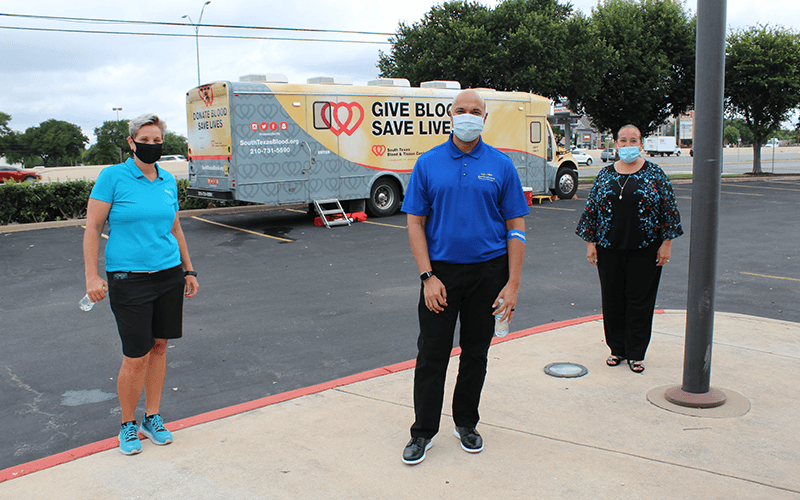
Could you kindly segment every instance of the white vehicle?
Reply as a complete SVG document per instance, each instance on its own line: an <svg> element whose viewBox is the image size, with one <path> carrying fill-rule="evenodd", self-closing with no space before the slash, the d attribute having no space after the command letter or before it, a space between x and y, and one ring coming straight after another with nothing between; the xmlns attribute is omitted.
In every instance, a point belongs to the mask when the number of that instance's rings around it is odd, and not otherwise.
<svg viewBox="0 0 800 500"><path fill-rule="evenodd" d="M771 140L770 138L764 146L765 147L774 148L779 146L779 140L775 137L771 138Z"/></svg>
<svg viewBox="0 0 800 500"><path fill-rule="evenodd" d="M193 88L186 94L189 156L189 196L208 199L238 200L275 205L287 205L334 199L348 202L350 212L367 210L374 216L389 216L399 207L417 157L447 139L450 133L449 106L460 88L459 82L427 82L413 89L405 79L376 80L367 86L355 86L323 78L324 83L289 84L284 75L250 75L239 82L221 81ZM477 89L487 102L488 124L482 138L512 158L524 186L532 188L533 194L554 194L570 199L577 190L577 163L569 153L558 148L547 117L551 107L550 99L535 94Z"/></svg>
<svg viewBox="0 0 800 500"><path fill-rule="evenodd" d="M574 149L570 151L572 155L578 164L584 164L588 166L592 164L592 157L588 153L583 150L578 149Z"/></svg>
<svg viewBox="0 0 800 500"><path fill-rule="evenodd" d="M680 156L680 149L676 147L676 141L674 136L651 136L644 139L644 149L647 154L652 157L657 155L664 156L670 156L673 154Z"/></svg>
<svg viewBox="0 0 800 500"><path fill-rule="evenodd" d="M160 157L159 162L177 161L187 161L185 157L182 155L165 155L165 156Z"/></svg>

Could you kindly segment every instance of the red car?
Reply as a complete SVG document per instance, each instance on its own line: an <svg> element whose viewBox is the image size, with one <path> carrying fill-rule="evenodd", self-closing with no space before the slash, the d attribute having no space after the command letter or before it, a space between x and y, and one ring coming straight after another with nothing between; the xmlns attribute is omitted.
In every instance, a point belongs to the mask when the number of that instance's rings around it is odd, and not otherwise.
<svg viewBox="0 0 800 500"><path fill-rule="evenodd" d="M4 182L8 179L12 179L18 182L27 181L34 181L41 180L41 176L37 173L29 170L24 170L16 167L8 166L0 166L0 183Z"/></svg>

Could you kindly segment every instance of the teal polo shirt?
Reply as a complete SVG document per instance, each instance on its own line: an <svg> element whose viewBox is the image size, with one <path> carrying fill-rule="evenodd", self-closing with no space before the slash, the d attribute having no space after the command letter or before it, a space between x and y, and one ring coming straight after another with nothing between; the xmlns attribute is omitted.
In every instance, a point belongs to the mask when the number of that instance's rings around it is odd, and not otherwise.
<svg viewBox="0 0 800 500"><path fill-rule="evenodd" d="M171 268L181 264L179 245L171 232L176 214L179 208L176 181L172 174L156 165L158 176L154 181L149 181L130 157L125 163L109 166L102 170L90 194L91 198L111 204L108 219L109 226L108 239L105 249L105 271L157 271Z"/></svg>
<svg viewBox="0 0 800 500"><path fill-rule="evenodd" d="M471 152L465 154L453 143L451 137L448 141L419 156L411 175L402 208L406 213L427 218L425 230L430 260L464 264L485 262L507 253L506 221L529 214L529 210L518 173L509 157L481 140Z"/></svg>

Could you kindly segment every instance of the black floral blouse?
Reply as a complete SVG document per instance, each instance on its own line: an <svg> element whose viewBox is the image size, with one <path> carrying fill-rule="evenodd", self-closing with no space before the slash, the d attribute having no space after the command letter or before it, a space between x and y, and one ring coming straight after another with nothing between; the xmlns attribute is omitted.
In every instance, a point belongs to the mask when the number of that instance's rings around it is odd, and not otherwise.
<svg viewBox="0 0 800 500"><path fill-rule="evenodd" d="M626 248L644 248L656 241L671 240L683 234L679 211L670 181L660 167L646 160L641 169L633 174L619 174L611 164L600 171L589 193L585 208L576 229L576 234L588 242L593 242L604 248L619 248L618 233L616 226L624 225L618 219L626 216L632 220L631 225L637 228L636 233L626 232L628 241L631 234L635 234L635 242L627 241ZM628 198L623 201L623 195Z"/></svg>

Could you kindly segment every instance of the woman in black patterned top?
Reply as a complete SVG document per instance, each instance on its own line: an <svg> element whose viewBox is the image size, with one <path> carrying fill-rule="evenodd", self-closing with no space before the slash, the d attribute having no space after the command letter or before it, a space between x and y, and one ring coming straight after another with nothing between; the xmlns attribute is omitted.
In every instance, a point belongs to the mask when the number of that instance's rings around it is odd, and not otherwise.
<svg viewBox="0 0 800 500"><path fill-rule="evenodd" d="M651 336L653 314L662 267L669 262L672 240L683 234L680 217L670 181L659 166L641 157L642 139L640 130L632 125L627 125L618 130L616 144L620 160L600 171L590 191L585 208L575 233L587 242L587 258L598 270L601 286L603 318L605 337L612 354L605 362L610 366L616 366L626 359L631 370L637 373L644 372L643 361Z"/></svg>

